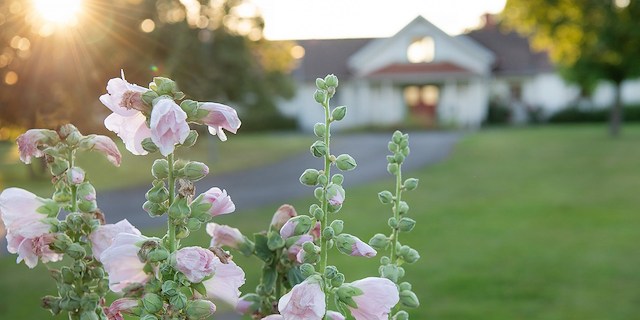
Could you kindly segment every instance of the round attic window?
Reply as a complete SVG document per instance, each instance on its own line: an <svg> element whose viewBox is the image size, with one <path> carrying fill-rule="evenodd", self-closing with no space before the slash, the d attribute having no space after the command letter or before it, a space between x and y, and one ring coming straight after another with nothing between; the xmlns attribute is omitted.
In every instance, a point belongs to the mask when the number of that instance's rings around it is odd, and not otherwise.
<svg viewBox="0 0 640 320"><path fill-rule="evenodd" d="M407 49L407 57L410 63L420 63L429 62L433 61L434 57L435 49L435 45L434 41L432 37L424 37L420 38L417 38L413 40Z"/></svg>

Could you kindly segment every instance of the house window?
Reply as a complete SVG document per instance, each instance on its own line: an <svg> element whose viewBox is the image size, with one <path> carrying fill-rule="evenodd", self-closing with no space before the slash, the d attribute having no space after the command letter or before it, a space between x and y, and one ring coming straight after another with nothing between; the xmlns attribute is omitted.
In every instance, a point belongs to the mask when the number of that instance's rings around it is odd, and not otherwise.
<svg viewBox="0 0 640 320"><path fill-rule="evenodd" d="M435 44L433 38L426 36L428 37L415 38L411 43L407 49L407 57L410 63L425 63L433 61L435 52Z"/></svg>

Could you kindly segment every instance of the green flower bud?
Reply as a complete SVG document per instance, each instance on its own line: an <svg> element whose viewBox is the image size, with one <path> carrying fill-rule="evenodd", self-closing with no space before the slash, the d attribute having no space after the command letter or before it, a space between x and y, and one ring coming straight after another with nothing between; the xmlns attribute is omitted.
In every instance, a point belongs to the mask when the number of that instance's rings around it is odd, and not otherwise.
<svg viewBox="0 0 640 320"><path fill-rule="evenodd" d="M164 77L154 77L152 82L156 85L154 86L149 86L160 95L173 95L173 94L178 92L178 88L176 83L172 80Z"/></svg>
<svg viewBox="0 0 640 320"><path fill-rule="evenodd" d="M396 152L398 149L398 145L392 141L391 140L388 144L388 150L391 152Z"/></svg>
<svg viewBox="0 0 640 320"><path fill-rule="evenodd" d="M386 278L390 280L395 283L397 283L400 277L400 272L398 267L394 264L388 264L380 266L379 270L381 277Z"/></svg>
<svg viewBox="0 0 640 320"><path fill-rule="evenodd" d="M285 239L289 238L293 236L297 236L305 234L309 232L311 228L315 226L315 220L312 220L310 216L304 215L301 215L290 218L280 230L280 236Z"/></svg>
<svg viewBox="0 0 640 320"><path fill-rule="evenodd" d="M393 133L392 137L392 141L397 144L400 144L403 139L403 137L402 132L401 132L397 130Z"/></svg>
<svg viewBox="0 0 640 320"><path fill-rule="evenodd" d="M154 99L158 98L158 94L155 92L151 90L147 90L149 91L144 92L141 96L142 101L146 104L150 106L151 106Z"/></svg>
<svg viewBox="0 0 640 320"><path fill-rule="evenodd" d="M302 251L302 260L305 264L306 263L314 264L320 261L320 255L316 252L310 252Z"/></svg>
<svg viewBox="0 0 640 320"><path fill-rule="evenodd" d="M56 252L65 252L67 249L73 242L70 237L63 233L59 233L55 235L55 238L53 242L52 247Z"/></svg>
<svg viewBox="0 0 640 320"><path fill-rule="evenodd" d="M183 239L188 237L190 233L189 229L184 225L177 225L176 228L176 238L179 239Z"/></svg>
<svg viewBox="0 0 640 320"><path fill-rule="evenodd" d="M318 184L322 185L323 186L327 185L328 181L327 177L323 174L318 176Z"/></svg>
<svg viewBox="0 0 640 320"><path fill-rule="evenodd" d="M314 190L314 195L317 200L321 200L322 199L324 195L324 191L323 188L319 187Z"/></svg>
<svg viewBox="0 0 640 320"><path fill-rule="evenodd" d="M312 276L314 273L315 275L315 269L312 264L306 263L305 263L300 266L300 271L303 276L304 277L306 278Z"/></svg>
<svg viewBox="0 0 640 320"><path fill-rule="evenodd" d="M78 129L73 125L71 124L63 124L58 130L58 134L61 139L66 141L69 137L71 135L75 133L79 133ZM69 143L72 144L76 144L74 143Z"/></svg>
<svg viewBox="0 0 640 320"><path fill-rule="evenodd" d="M406 217L402 217L398 223L398 227L399 231L408 232L412 230L415 227L416 221L412 219Z"/></svg>
<svg viewBox="0 0 640 320"><path fill-rule="evenodd" d="M327 96L327 92L323 90L317 89L314 94L314 98L317 103L323 104L325 101Z"/></svg>
<svg viewBox="0 0 640 320"><path fill-rule="evenodd" d="M396 153L394 156L395 162L399 164L403 163L405 159L405 157L404 155L400 153Z"/></svg>
<svg viewBox="0 0 640 320"><path fill-rule="evenodd" d="M400 291L400 302L405 306L411 308L416 308L420 305L419 301L417 297L411 290Z"/></svg>
<svg viewBox="0 0 640 320"><path fill-rule="evenodd" d="M389 163L387 166L387 171L392 174L395 175L397 175L399 167L397 163Z"/></svg>
<svg viewBox="0 0 640 320"><path fill-rule="evenodd" d="M322 157L326 155L327 153L327 148L326 144L322 141L318 140L312 144L310 148L311 154L315 157Z"/></svg>
<svg viewBox="0 0 640 320"><path fill-rule="evenodd" d="M412 289L412 285L408 282L403 282L399 284L399 291L411 290Z"/></svg>
<svg viewBox="0 0 640 320"><path fill-rule="evenodd" d="M305 241L302 245L302 249L306 252L309 253L316 253L318 252L318 248L313 242L309 241Z"/></svg>
<svg viewBox="0 0 640 320"><path fill-rule="evenodd" d="M338 269L334 266L327 266L324 271L325 278L328 279L333 279L337 276L338 272Z"/></svg>
<svg viewBox="0 0 640 320"><path fill-rule="evenodd" d="M156 313L163 309L163 302L162 298L158 295L154 293L147 293L143 296L142 301L144 308L148 313Z"/></svg>
<svg viewBox="0 0 640 320"><path fill-rule="evenodd" d="M313 213L314 218L319 221L323 219L324 215L324 211L320 208L319 207L315 209Z"/></svg>
<svg viewBox="0 0 640 320"><path fill-rule="evenodd" d="M157 146L155 144L151 139L152 138L146 138L142 140L141 144L144 150L150 153L153 153L159 150Z"/></svg>
<svg viewBox="0 0 640 320"><path fill-rule="evenodd" d="M339 301L353 308L357 308L358 307L352 297L364 294L362 290L356 287L347 285L341 285L336 292L338 300Z"/></svg>
<svg viewBox="0 0 640 320"><path fill-rule="evenodd" d="M392 155L387 155L386 157L387 161L389 164L394 163L395 163L395 157Z"/></svg>
<svg viewBox="0 0 640 320"><path fill-rule="evenodd" d="M268 233L267 238L267 245L270 250L274 251L278 249L283 248L285 245L285 241L279 233L274 231L272 231Z"/></svg>
<svg viewBox="0 0 640 320"><path fill-rule="evenodd" d="M321 138L325 137L326 133L326 125L323 123L316 123L314 126L313 131L314 129L314 133L317 137Z"/></svg>
<svg viewBox="0 0 640 320"><path fill-rule="evenodd" d="M404 189L410 191L416 189L418 185L419 180L415 178L410 178L406 180L405 181L403 185Z"/></svg>
<svg viewBox="0 0 640 320"><path fill-rule="evenodd" d="M324 79L320 78L317 78L315 81L316 87L323 90L327 88L327 86Z"/></svg>
<svg viewBox="0 0 640 320"><path fill-rule="evenodd" d="M314 169L306 169L300 177L299 179L302 184L305 185L309 186L313 186L317 185L318 181L319 174L320 174L318 170Z"/></svg>
<svg viewBox="0 0 640 320"><path fill-rule="evenodd" d="M159 247L150 251L147 255L147 260L151 262L159 262L165 260L169 257L169 252L166 248Z"/></svg>
<svg viewBox="0 0 640 320"><path fill-rule="evenodd" d="M65 266L60 269L60 270L63 283L69 284L73 284L75 281L75 276L72 270L68 267Z"/></svg>
<svg viewBox="0 0 640 320"><path fill-rule="evenodd" d="M154 181L154 185L145 195L146 199L150 201L151 202L160 204L168 200L169 198L169 194L168 190L164 187L164 182L160 180L157 184Z"/></svg>
<svg viewBox="0 0 640 320"><path fill-rule="evenodd" d="M407 146L406 146L401 149L401 153L406 157L410 154L410 148Z"/></svg>
<svg viewBox="0 0 640 320"><path fill-rule="evenodd" d="M175 283L177 282L170 280L168 280L163 283L161 287L162 293L168 296L173 296L178 294L178 283Z"/></svg>
<svg viewBox="0 0 640 320"><path fill-rule="evenodd" d="M197 115L198 107L198 103L199 102L187 99L183 100L180 104L180 108L187 114L188 120L196 120L199 118L195 115Z"/></svg>
<svg viewBox="0 0 640 320"><path fill-rule="evenodd" d="M76 260L78 260L83 259L86 255L86 250L79 244L77 243L73 243L68 246L66 251L65 252L67 255Z"/></svg>
<svg viewBox="0 0 640 320"><path fill-rule="evenodd" d="M341 174L336 174L332 176L331 181L333 183L338 185L342 185L342 184L344 180L344 176Z"/></svg>
<svg viewBox="0 0 640 320"><path fill-rule="evenodd" d="M168 213L171 218L176 219L181 219L189 217L191 211L189 206L187 203L187 199L182 197L178 197L171 205L168 210Z"/></svg>
<svg viewBox="0 0 640 320"><path fill-rule="evenodd" d="M168 176L168 161L165 159L156 159L153 164L152 167L152 175L157 179L166 179Z"/></svg>
<svg viewBox="0 0 640 320"><path fill-rule="evenodd" d="M409 205L404 201L400 201L398 209L398 213L401 215L403 215L407 213L409 209Z"/></svg>
<svg viewBox="0 0 640 320"><path fill-rule="evenodd" d="M347 107L345 106L339 106L333 109L331 117L333 119L331 120L338 121L342 120L345 116L347 111Z"/></svg>
<svg viewBox="0 0 640 320"><path fill-rule="evenodd" d="M390 243L389 239L386 235L378 233L379 234L374 235L369 241L369 245L370 245L375 249L379 250L383 250L387 248Z"/></svg>
<svg viewBox="0 0 640 320"><path fill-rule="evenodd" d="M344 226L344 222L341 220L335 220L331 222L330 226L334 231L335 235L338 235L342 233Z"/></svg>
<svg viewBox="0 0 640 320"><path fill-rule="evenodd" d="M140 320L158 320L158 319L155 315L149 314L145 314L140 317Z"/></svg>
<svg viewBox="0 0 640 320"><path fill-rule="evenodd" d="M381 257L380 261L381 265L386 265L391 263L391 261L389 257L388 256L384 256L382 257Z"/></svg>
<svg viewBox="0 0 640 320"><path fill-rule="evenodd" d="M192 147L196 142L199 135L197 131L195 130L190 130L190 131L187 137L183 143L182 142L182 146L187 147Z"/></svg>
<svg viewBox="0 0 640 320"><path fill-rule="evenodd" d="M151 217L155 217L163 215L166 211L166 206L165 206L161 204L148 201L147 201L143 204L143 208Z"/></svg>
<svg viewBox="0 0 640 320"><path fill-rule="evenodd" d="M378 197L381 203L383 204L387 204L391 203L394 199L394 198L393 194L389 191L386 190L378 193Z"/></svg>
<svg viewBox="0 0 640 320"><path fill-rule="evenodd" d="M404 261L405 260L409 264L417 262L420 258L420 256L417 250L413 249L409 249L406 253L402 255Z"/></svg>
<svg viewBox="0 0 640 320"><path fill-rule="evenodd" d="M407 320L409 319L409 315L406 311L402 310L401 310L395 314L392 319L393 320Z"/></svg>
<svg viewBox="0 0 640 320"><path fill-rule="evenodd" d="M334 278L332 279L331 280L331 285L334 287L339 287L344 283L345 277L343 273L338 272Z"/></svg>
<svg viewBox="0 0 640 320"><path fill-rule="evenodd" d="M80 301L78 300L72 299L68 297L64 297L60 302L60 305L59 303L61 309L67 311L74 311L80 308Z"/></svg>
<svg viewBox="0 0 640 320"><path fill-rule="evenodd" d="M323 236L323 238L330 239L332 239L334 237L335 233L334 229L329 226L324 229L322 234Z"/></svg>
<svg viewBox="0 0 640 320"><path fill-rule="evenodd" d="M337 157L336 161L336 165L340 170L345 171L349 171L355 169L357 165L355 159L353 159L350 155L346 154L342 154Z"/></svg>
<svg viewBox="0 0 640 320"><path fill-rule="evenodd" d="M205 177L209 172L209 168L204 163L195 161L189 161L185 166L182 171L185 178L191 181L198 181Z"/></svg>
<svg viewBox="0 0 640 320"><path fill-rule="evenodd" d="M324 81L327 87L337 87L339 82L337 76L333 75L334 74L330 74L325 77Z"/></svg>
<svg viewBox="0 0 640 320"><path fill-rule="evenodd" d="M63 174L69 168L69 164L68 161L59 158L55 158L55 160L51 163L49 163L49 167L51 174L55 176L59 176Z"/></svg>
<svg viewBox="0 0 640 320"><path fill-rule="evenodd" d="M216 307L211 301L205 300L195 300L187 302L186 313L189 319L206 319L210 317L216 311Z"/></svg>
<svg viewBox="0 0 640 320"><path fill-rule="evenodd" d="M202 225L202 222L196 218L190 218L187 220L187 224L186 227L191 231L196 231L200 229Z"/></svg>
<svg viewBox="0 0 640 320"><path fill-rule="evenodd" d="M60 301L62 300L58 297L48 296L44 296L41 301L41 305L44 309L48 309L53 315L55 315L59 314L61 310L60 305Z"/></svg>

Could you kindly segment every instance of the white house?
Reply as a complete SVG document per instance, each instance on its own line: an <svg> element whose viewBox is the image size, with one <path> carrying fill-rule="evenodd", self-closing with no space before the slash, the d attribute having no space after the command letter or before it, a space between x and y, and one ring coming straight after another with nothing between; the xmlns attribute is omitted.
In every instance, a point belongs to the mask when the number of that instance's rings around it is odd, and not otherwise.
<svg viewBox="0 0 640 320"><path fill-rule="evenodd" d="M298 85L296 97L280 104L283 114L297 118L299 127L309 129L323 118L322 109L314 101L315 79L333 73L339 77L340 85L331 105L348 105L348 116L336 125L340 128L367 126L393 126L410 123L415 126L432 127L436 126L479 127L486 117L490 102L498 103L510 108L512 122L525 122L530 111L539 110L546 116L577 101L580 93L577 87L566 84L556 72L545 52L532 52L528 40L512 32L506 33L500 30L490 15L486 15L484 27L462 35L450 36L422 17L416 18L390 38L354 39L299 40L297 50L304 53L293 73ZM607 106L613 99L613 87L602 84L596 91L593 101L597 106ZM623 102L640 102L640 81L626 83L623 87Z"/></svg>

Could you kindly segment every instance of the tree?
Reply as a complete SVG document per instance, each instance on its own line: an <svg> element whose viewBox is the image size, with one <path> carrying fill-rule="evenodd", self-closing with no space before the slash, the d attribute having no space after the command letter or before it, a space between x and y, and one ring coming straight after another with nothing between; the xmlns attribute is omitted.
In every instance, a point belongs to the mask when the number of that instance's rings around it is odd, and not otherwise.
<svg viewBox="0 0 640 320"><path fill-rule="evenodd" d="M611 82L615 89L615 99L611 108L609 129L612 136L618 136L623 116L622 112L621 87L623 81L640 76L640 64L636 61L640 55L640 1L620 0L509 0L502 15L506 25L532 37L534 47L549 49L551 58L560 66L561 73L567 80L576 83L585 89L593 88L595 82L602 80Z"/></svg>
<svg viewBox="0 0 640 320"><path fill-rule="evenodd" d="M292 96L292 86L287 73L293 60L287 50L279 52L279 59L289 61L275 68L259 57L275 45L262 39L263 20L257 12L247 12L244 0L203 1L157 0L82 0L83 7L73 26L57 21L49 21L35 8L36 1L12 1L0 0L0 127L55 128L66 122L73 122L84 132L103 130L102 121L108 110L100 106L98 96L104 92L107 79L119 76L120 69L125 69L128 81L144 85L150 75L165 76L178 80L185 92L193 92L192 99L217 101L241 106L246 119L259 114L275 115L275 99L280 96ZM51 4L55 1L40 1Z"/></svg>

